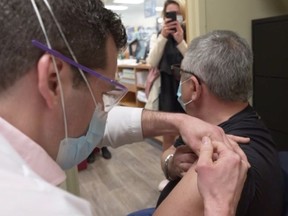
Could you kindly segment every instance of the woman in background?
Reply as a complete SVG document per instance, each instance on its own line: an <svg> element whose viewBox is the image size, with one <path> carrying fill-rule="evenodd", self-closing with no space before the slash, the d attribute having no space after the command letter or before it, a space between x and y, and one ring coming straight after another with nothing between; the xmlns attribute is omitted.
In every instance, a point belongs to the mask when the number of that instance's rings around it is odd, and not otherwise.
<svg viewBox="0 0 288 216"><path fill-rule="evenodd" d="M187 49L185 25L185 6L183 2L179 0L166 0L162 12L163 22L163 26L156 39L155 42L151 41L149 54L147 58L147 63L151 65L152 68L160 72L160 77L155 80L151 89L148 99L148 103L145 108L149 109L148 104L153 104L152 109L155 109L155 101L157 102L159 111L174 112L178 112L183 113L184 111L179 103L177 99L177 93L180 75L173 74L173 70L171 70L172 65L180 64ZM170 135L163 136L162 149L164 151L172 145L174 144L176 136ZM169 180L166 179L161 181L158 188L160 192L165 187ZM169 19L167 13L174 12L176 13L176 20Z"/></svg>
<svg viewBox="0 0 288 216"><path fill-rule="evenodd" d="M185 28L184 24L185 16L185 8L184 3L178 0L166 0L164 4L162 15L163 17L163 25L161 30L159 33L155 43L151 44L151 48L149 54L147 58L147 63L150 64L152 68L158 68L160 72L160 83L159 106L159 110L163 111L172 112L184 112L181 106L177 100L177 91L179 83L178 76L172 73L171 66L175 64L180 64L187 49L187 44L185 40ZM163 136L163 142L162 146L163 150L165 150L174 143L175 136ZM166 16L167 12L176 12L177 16L177 20L173 21Z"/></svg>

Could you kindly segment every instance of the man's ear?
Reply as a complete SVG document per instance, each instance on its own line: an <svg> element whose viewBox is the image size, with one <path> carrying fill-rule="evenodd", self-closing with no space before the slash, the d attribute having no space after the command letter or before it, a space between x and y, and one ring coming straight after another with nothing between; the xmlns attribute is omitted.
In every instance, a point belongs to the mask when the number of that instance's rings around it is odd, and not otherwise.
<svg viewBox="0 0 288 216"><path fill-rule="evenodd" d="M57 73L54 66L52 57L48 54L44 54L39 60L37 65L38 81L38 87L39 91L46 103L49 108L51 108L57 104L59 100L58 101L59 93L59 83L57 77ZM60 74L62 67L63 69L63 62L55 58L57 68Z"/></svg>
<svg viewBox="0 0 288 216"><path fill-rule="evenodd" d="M194 101L200 98L202 91L202 87L199 82L195 76L192 76L191 79L193 84L192 91L191 90L192 94L191 99Z"/></svg>

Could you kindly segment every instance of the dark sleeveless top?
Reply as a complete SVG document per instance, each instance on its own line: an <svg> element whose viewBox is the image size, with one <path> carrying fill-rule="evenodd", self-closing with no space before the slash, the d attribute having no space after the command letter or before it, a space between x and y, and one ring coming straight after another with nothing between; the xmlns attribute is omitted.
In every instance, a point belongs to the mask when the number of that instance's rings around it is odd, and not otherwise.
<svg viewBox="0 0 288 216"><path fill-rule="evenodd" d="M160 72L162 72L172 75L171 66L174 64L180 64L183 58L183 56L179 50L177 48L177 43L173 37L172 35L169 35L167 39L168 39L164 49L163 54L159 63L158 68ZM186 31L184 27L182 27L184 32L184 40L186 40Z"/></svg>
<svg viewBox="0 0 288 216"><path fill-rule="evenodd" d="M180 52L177 48L177 43L171 34L169 36L164 49L163 54L159 63L158 68L160 72L161 84L159 98L159 110L169 112L178 112L183 113L184 111L179 103L177 99L177 92L179 84L179 76L172 73L171 66L174 64L180 64L183 58L182 54ZM184 31L184 40L186 33L185 28L182 27Z"/></svg>

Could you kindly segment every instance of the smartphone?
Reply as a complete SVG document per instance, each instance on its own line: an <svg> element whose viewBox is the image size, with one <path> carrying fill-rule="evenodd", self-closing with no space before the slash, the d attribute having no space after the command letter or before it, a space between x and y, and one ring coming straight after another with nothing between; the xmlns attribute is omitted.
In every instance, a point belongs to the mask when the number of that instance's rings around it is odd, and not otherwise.
<svg viewBox="0 0 288 216"><path fill-rule="evenodd" d="M177 17L176 11L172 11L170 12L166 12L165 16L166 18L170 18L171 20L169 21L176 21L176 17Z"/></svg>
<svg viewBox="0 0 288 216"><path fill-rule="evenodd" d="M172 11L170 12L166 12L165 16L166 18L170 18L171 20L168 22L176 21L177 17L176 11ZM176 32L176 28L172 29L172 30Z"/></svg>

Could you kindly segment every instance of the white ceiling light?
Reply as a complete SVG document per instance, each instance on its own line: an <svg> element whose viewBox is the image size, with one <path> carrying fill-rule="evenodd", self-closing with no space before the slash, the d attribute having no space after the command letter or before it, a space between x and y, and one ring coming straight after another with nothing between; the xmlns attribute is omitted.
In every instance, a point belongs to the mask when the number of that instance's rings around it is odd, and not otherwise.
<svg viewBox="0 0 288 216"><path fill-rule="evenodd" d="M128 8L128 6L124 6L123 4L123 6L119 5L105 5L105 9L106 8L113 11L121 11L129 9Z"/></svg>
<svg viewBox="0 0 288 216"><path fill-rule="evenodd" d="M114 0L114 3L121 4L140 4L144 3L144 0Z"/></svg>

